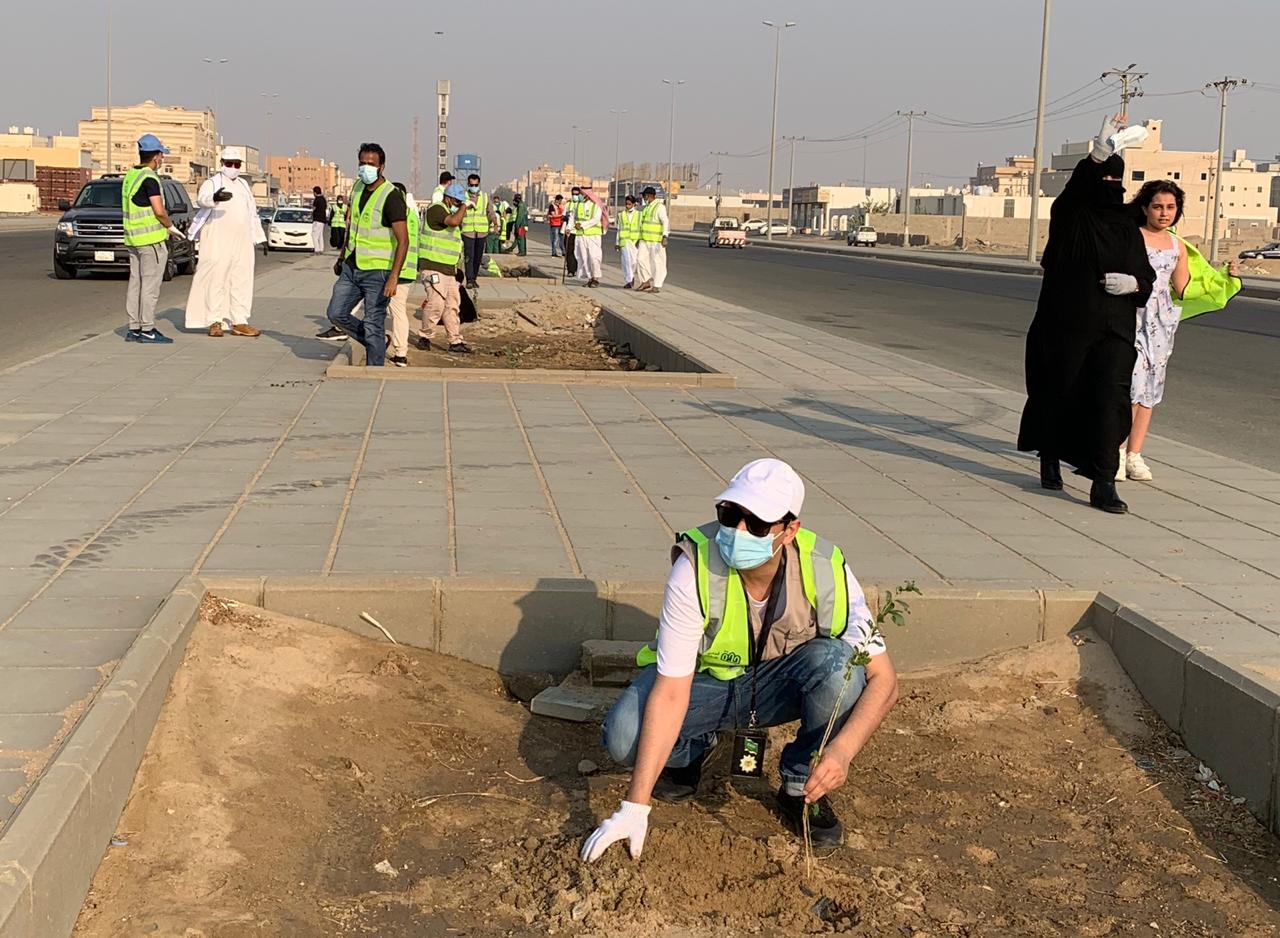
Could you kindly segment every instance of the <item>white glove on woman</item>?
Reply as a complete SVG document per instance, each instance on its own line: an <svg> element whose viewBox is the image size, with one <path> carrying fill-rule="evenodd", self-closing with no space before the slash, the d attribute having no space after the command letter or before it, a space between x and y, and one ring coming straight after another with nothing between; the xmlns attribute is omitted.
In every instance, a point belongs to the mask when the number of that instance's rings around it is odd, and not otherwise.
<svg viewBox="0 0 1280 938"><path fill-rule="evenodd" d="M615 842L622 840L628 841L631 857L636 860L640 857L647 831L650 806L633 803L623 800L619 810L599 826L586 840L581 852L581 860L590 863L597 859Z"/></svg>
<svg viewBox="0 0 1280 938"><path fill-rule="evenodd" d="M1114 154L1115 149L1110 138L1120 130L1122 126L1114 117L1110 116L1104 119L1101 129L1093 143L1090 156L1094 161L1100 163L1104 162Z"/></svg>
<svg viewBox="0 0 1280 938"><path fill-rule="evenodd" d="M1137 279L1132 275L1117 273L1107 273L1100 282L1107 293L1118 296L1132 294L1138 292L1139 287Z"/></svg>

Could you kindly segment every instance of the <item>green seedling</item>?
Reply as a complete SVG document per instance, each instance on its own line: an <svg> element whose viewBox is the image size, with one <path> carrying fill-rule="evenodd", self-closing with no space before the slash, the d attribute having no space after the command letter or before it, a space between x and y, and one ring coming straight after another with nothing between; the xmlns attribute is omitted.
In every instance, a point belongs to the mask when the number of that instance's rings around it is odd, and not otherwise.
<svg viewBox="0 0 1280 938"><path fill-rule="evenodd" d="M903 627L910 612L909 603L901 597L906 593L922 594L912 579L885 594L873 621L868 621L869 633L867 644L883 636L883 625L890 621L897 627ZM811 754L810 772L814 770L819 762L831 737L842 702L856 669L869 665L871 658L865 646L851 652L844 668L843 683L831 713L818 749ZM816 802L808 806L803 815L803 835L805 850L805 875L807 881L812 874L813 858L810 831L810 817L818 815L819 807Z"/></svg>

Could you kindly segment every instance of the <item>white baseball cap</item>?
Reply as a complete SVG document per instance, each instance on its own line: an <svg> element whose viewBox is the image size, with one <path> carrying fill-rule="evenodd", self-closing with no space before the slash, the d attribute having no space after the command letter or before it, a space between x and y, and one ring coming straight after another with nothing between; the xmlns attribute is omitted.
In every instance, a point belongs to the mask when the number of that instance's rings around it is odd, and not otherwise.
<svg viewBox="0 0 1280 938"><path fill-rule="evenodd" d="M242 148L235 146L229 146L223 148L220 156L220 160L225 161L233 161L235 160L244 161L244 156Z"/></svg>
<svg viewBox="0 0 1280 938"><path fill-rule="evenodd" d="M728 487L717 497L716 502L726 501L739 505L763 521L772 523L780 520L789 513L799 518L805 494L803 481L791 466L779 459L763 458L748 463L732 478Z"/></svg>

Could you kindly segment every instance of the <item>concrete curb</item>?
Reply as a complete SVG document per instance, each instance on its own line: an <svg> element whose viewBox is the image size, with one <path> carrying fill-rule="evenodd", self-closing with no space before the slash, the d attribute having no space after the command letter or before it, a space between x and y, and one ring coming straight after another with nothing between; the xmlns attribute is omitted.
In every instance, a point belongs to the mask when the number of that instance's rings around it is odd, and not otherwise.
<svg viewBox="0 0 1280 938"><path fill-rule="evenodd" d="M1000 258L983 255L969 256L958 254L954 256L938 251L925 251L909 254L872 249L856 250L837 243L832 244L772 242L756 240L748 242L750 247L770 250L797 251L876 260L882 262L895 262L996 273L1039 277L1043 271L1038 265L1011 258ZM1266 299L1280 299L1280 281L1269 278L1244 277L1244 294L1245 298ZM672 232L674 236L687 240L705 241L705 236L683 232Z"/></svg>
<svg viewBox="0 0 1280 938"><path fill-rule="evenodd" d="M0 839L0 935L4 938L61 938L72 931L93 876L119 819L168 690L170 680L181 660L206 589L198 579L187 578L172 592L145 627L52 762L29 793Z"/></svg>

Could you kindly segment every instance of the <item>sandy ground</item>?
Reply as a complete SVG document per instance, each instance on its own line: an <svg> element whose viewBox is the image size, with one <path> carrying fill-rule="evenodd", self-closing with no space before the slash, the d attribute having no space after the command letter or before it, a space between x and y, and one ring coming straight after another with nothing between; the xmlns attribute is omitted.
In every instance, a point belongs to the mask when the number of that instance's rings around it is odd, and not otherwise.
<svg viewBox="0 0 1280 938"><path fill-rule="evenodd" d="M476 322L463 325L464 340L473 351L472 355L458 355L447 352L447 338L440 329L431 350L424 352L410 346L408 356L411 367L510 369L550 369L606 371L623 369L605 332L595 328L600 307L584 295L565 289L509 307L485 309L482 302Z"/></svg>
<svg viewBox="0 0 1280 938"><path fill-rule="evenodd" d="M800 845L773 819L770 792L734 790L717 764L694 805L656 807L643 858L635 864L617 847L591 868L575 858L583 836L618 804L627 776L609 767L592 728L533 717L506 695L493 672L425 652L394 648L326 627L208 601L118 828L127 844L109 849L74 933L79 938L297 936L594 935L659 937L839 932L883 936L1268 936L1280 933L1280 847L1245 811L1192 777L1197 764L1142 705L1102 643L1064 639L943 673L907 678L902 700L833 799L849 830L847 846L823 858L807 883ZM606 768L602 774L579 775L584 755ZM824 918L809 911L824 899Z"/></svg>

